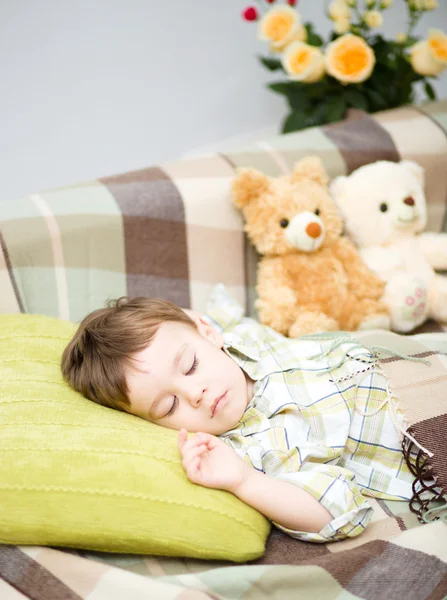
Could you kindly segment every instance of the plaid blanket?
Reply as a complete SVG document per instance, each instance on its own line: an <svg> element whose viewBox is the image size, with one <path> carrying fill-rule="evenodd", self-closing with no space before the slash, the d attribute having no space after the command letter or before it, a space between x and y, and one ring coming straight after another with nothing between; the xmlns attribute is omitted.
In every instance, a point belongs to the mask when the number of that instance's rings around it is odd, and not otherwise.
<svg viewBox="0 0 447 600"><path fill-rule="evenodd" d="M426 169L428 209L428 229L435 231L447 230L447 134L447 100L418 107L406 107L372 115L355 112L351 119L340 123L281 136L221 155L215 154L187 159L38 194L0 204L0 312L21 312L39 313L77 321L110 298L141 295L163 297L183 306L203 311L210 291L217 282L223 282L233 296L253 315L256 255L244 236L242 217L230 202L230 184L236 167L255 167L273 176L288 172L299 158L311 154L320 155L331 177L349 173L360 165L379 159L414 159Z"/></svg>
<svg viewBox="0 0 447 600"><path fill-rule="evenodd" d="M27 598L35 600L75 599L103 600L149 598L185 600L189 598L229 599L274 597L282 599L299 597L333 599L346 598L372 600L389 599L440 600L447 596L447 481L446 477L447 385L447 335L443 333L405 337L382 331L355 333L356 338L371 348L387 347L388 351L377 350L381 366L388 376L390 390L389 401L394 403L396 398L410 428L405 440L417 445L418 453L415 473L420 480L435 479L436 489L430 488L431 496L416 494L413 503L368 499L375 511L372 520L362 535L335 543L313 544L295 540L278 530L271 530L264 556L251 564L240 566L198 560L139 556L121 556L71 550L64 551L37 547L0 546L0 597L4 600ZM409 361L407 357L428 360L430 364Z"/></svg>

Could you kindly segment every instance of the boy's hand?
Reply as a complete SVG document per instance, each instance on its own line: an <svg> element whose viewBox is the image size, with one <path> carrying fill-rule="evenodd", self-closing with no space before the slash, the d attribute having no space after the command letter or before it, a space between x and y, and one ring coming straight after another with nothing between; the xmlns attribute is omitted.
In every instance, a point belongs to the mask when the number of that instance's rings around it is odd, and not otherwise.
<svg viewBox="0 0 447 600"><path fill-rule="evenodd" d="M238 456L234 450L217 437L206 433L198 433L187 440L187 431L183 429L179 432L178 444L182 459L182 463L188 477L191 482L207 487L224 490L235 493L245 480L252 469Z"/></svg>

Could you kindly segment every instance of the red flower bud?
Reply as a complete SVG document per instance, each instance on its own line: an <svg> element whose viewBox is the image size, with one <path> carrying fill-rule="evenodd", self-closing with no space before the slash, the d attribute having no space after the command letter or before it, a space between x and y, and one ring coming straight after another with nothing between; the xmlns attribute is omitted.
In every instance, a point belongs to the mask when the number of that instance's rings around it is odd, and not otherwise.
<svg viewBox="0 0 447 600"><path fill-rule="evenodd" d="M297 3L297 0L287 0L287 2L290 6L294 7Z"/></svg>
<svg viewBox="0 0 447 600"><path fill-rule="evenodd" d="M243 11L242 15L245 21L256 21L258 17L258 13L255 7L251 6L250 6Z"/></svg>
<svg viewBox="0 0 447 600"><path fill-rule="evenodd" d="M275 0L266 0L267 2L267 3L271 4L275 2Z"/></svg>

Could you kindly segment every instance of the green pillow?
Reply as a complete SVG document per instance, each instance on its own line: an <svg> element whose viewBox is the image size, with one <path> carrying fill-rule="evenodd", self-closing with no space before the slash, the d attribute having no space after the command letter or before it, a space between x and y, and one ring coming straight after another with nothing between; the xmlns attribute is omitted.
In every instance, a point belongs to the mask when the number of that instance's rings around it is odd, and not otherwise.
<svg viewBox="0 0 447 600"><path fill-rule="evenodd" d="M263 552L269 525L265 518L229 493L203 488L189 482L182 468L177 448L177 434L133 416L96 405L69 388L62 378L59 365L63 349L75 330L74 324L48 317L31 315L1 315L0 323L0 542L10 544L65 546L111 552L151 554L245 561L259 557Z"/></svg>

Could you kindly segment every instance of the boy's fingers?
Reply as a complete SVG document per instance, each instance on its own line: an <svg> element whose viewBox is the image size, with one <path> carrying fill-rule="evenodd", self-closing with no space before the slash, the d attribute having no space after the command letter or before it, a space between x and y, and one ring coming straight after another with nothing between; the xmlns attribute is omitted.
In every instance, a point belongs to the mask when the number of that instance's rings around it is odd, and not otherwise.
<svg viewBox="0 0 447 600"><path fill-rule="evenodd" d="M195 460L191 462L186 471L188 478L194 483L195 483L199 482L200 478L200 458L196 458Z"/></svg>
<svg viewBox="0 0 447 600"><path fill-rule="evenodd" d="M182 461L184 466L187 467L190 462L194 459L204 454L207 450L207 449L206 445L202 444L191 448L187 448L189 449L183 453L183 459Z"/></svg>
<svg viewBox="0 0 447 600"><path fill-rule="evenodd" d="M208 445L209 449L215 448L220 442L220 440L214 436L210 434L200 432L195 436L198 437L203 443L204 441Z"/></svg>
<svg viewBox="0 0 447 600"><path fill-rule="evenodd" d="M179 431L178 440L178 446L180 450L182 450L187 440L187 431L186 429L182 429Z"/></svg>

